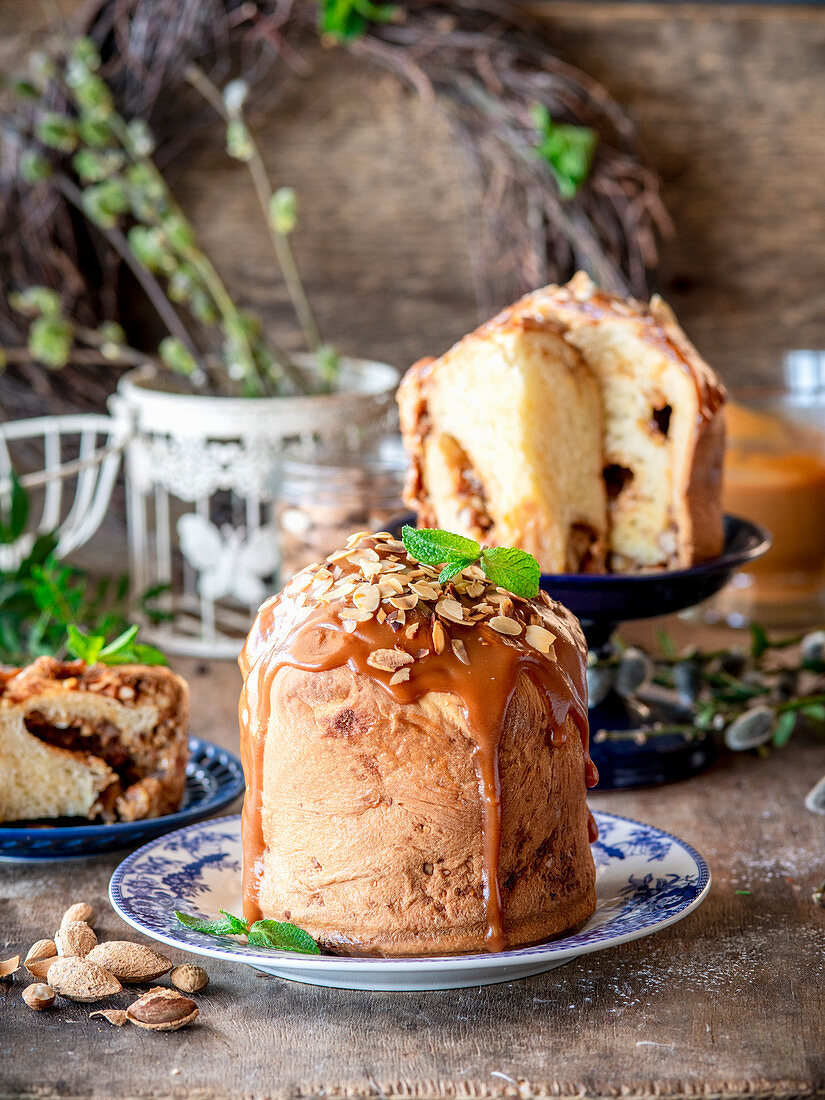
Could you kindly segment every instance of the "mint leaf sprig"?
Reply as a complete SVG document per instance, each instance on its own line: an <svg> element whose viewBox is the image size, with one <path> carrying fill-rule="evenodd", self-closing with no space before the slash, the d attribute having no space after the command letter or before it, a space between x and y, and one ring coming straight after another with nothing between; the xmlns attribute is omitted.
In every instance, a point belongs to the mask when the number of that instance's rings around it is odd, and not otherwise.
<svg viewBox="0 0 825 1100"><path fill-rule="evenodd" d="M175 910L175 916L179 923L194 931L216 936L235 935L246 935L250 946L316 955L321 953L318 945L307 932L288 922L280 922L270 919L260 920L250 924L243 918L235 916L224 910L220 910L221 917L214 920L200 918Z"/></svg>
<svg viewBox="0 0 825 1100"><path fill-rule="evenodd" d="M125 664L164 665L168 663L164 654L153 646L135 642L140 627L133 624L117 637L107 644L105 636L92 634L85 634L73 624L69 624L67 629L68 635L66 646L69 654L90 664L100 663L112 666Z"/></svg>
<svg viewBox="0 0 825 1100"><path fill-rule="evenodd" d="M405 524L402 530L402 541L409 555L417 561L434 567L443 566L439 578L440 583L445 584L464 569L477 562L490 582L522 598L536 598L539 592L540 567L534 556L517 548L497 547L483 547L474 540L441 529L417 529Z"/></svg>

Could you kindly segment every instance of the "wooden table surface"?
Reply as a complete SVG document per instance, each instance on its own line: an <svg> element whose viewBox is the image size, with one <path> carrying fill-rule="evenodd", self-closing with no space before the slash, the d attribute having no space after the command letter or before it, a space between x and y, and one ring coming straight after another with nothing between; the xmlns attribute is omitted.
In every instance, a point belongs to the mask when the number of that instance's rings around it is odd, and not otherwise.
<svg viewBox="0 0 825 1100"><path fill-rule="evenodd" d="M88 1019L91 1006L66 1003L35 1016L19 998L24 981L0 982L0 1097L127 1098L404 1097L572 1096L607 1097L804 1097L825 1095L825 913L810 898L825 875L825 819L805 812L801 799L825 767L823 747L799 741L766 761L747 755L724 759L702 777L665 788L593 795L592 805L661 826L688 840L709 859L714 879L710 895L697 912L656 936L586 957L528 980L464 990L392 994L317 988L264 975L244 966L207 962L212 984L199 997L201 1016L195 1025L176 1033L156 1034ZM100 938L135 938L109 907L106 887L120 855L45 866L0 864L0 949L5 959L52 932L69 902L85 898L96 907ZM192 732L237 749L235 709L239 677L232 664L176 661L193 686ZM126 1006L135 994L124 994L106 1004Z"/></svg>

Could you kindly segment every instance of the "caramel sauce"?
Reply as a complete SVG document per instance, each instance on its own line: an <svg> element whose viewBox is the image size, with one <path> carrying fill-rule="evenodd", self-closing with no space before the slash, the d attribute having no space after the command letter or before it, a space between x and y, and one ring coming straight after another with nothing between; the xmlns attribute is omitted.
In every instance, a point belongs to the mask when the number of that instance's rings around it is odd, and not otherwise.
<svg viewBox="0 0 825 1100"><path fill-rule="evenodd" d="M488 950L496 952L506 947L498 872L501 837L501 791L499 777L499 752L507 711L522 672L526 672L539 690L546 708L550 743L566 740L566 720L569 714L579 731L584 749L586 784L593 787L599 777L589 757L584 645L571 617L553 617L546 625L555 633L554 655L544 655L521 638L499 634L485 621L465 625L441 620L452 638L463 641L469 663L462 662L448 643L442 654L436 654L431 630L435 621L431 604L422 602L406 614L405 629L415 620L419 625L413 637L374 615L347 633L339 615L344 602L318 603L312 596L302 608L290 607L293 597L280 595L262 607L239 660L244 679L239 709L242 757L247 786L242 817L244 914L247 920L261 919L258 891L263 865L262 795L263 763L274 679L284 666L316 673L348 665L356 675L370 677L401 706L414 703L429 692L451 693L461 701L475 746L474 759L478 778L482 824L483 878ZM408 680L390 684L392 673L369 665L368 657L380 649L400 649L414 657ZM375 540L362 540L354 550L381 547ZM358 571L343 561L344 576ZM595 840L595 825L590 817L590 837ZM535 605L519 602L529 613Z"/></svg>

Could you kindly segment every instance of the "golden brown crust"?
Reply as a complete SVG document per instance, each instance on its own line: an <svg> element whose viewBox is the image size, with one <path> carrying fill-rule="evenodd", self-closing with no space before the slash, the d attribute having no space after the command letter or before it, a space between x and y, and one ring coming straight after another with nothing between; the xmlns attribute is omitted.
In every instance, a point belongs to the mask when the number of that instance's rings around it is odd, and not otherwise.
<svg viewBox="0 0 825 1100"><path fill-rule="evenodd" d="M264 914L293 921L329 948L345 954L422 955L484 951L487 929L482 883L481 798L473 757L475 745L455 697L434 693L400 707L375 682L344 667L318 673L285 667L277 674L264 759L264 867L258 900ZM530 678L522 675L509 708L500 757L502 832L499 872L505 934L512 947L558 936L589 917L595 907L595 873L589 847L582 740L570 719L563 744L548 745L543 706Z"/></svg>

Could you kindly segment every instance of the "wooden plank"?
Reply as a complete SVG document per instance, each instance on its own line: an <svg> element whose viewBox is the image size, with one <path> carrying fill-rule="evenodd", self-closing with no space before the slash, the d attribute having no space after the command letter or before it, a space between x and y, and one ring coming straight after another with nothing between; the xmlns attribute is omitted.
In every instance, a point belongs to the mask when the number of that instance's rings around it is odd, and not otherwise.
<svg viewBox="0 0 825 1100"><path fill-rule="evenodd" d="M593 795L593 805L669 828L707 855L715 878L710 897L696 914L654 937L585 958L527 981L449 992L385 994L304 987L231 965L207 962L213 983L199 998L202 1016L194 1028L159 1036L88 1020L88 1006L66 1005L36 1018L20 999L21 982L0 983L0 1097L249 1099L317 1097L466 1098L551 1096L632 1097L805 1097L825 1095L825 911L812 905L810 892L825 875L825 821L804 812L800 799L824 765L821 746L799 742L766 762L749 756L726 760L702 777L669 788ZM69 901L85 897L99 909L103 937L132 936L106 905L106 886L118 856L32 868L0 864L0 952L5 958L52 931ZM193 684L193 732L238 748L234 709L239 678L231 663L177 662Z"/></svg>

